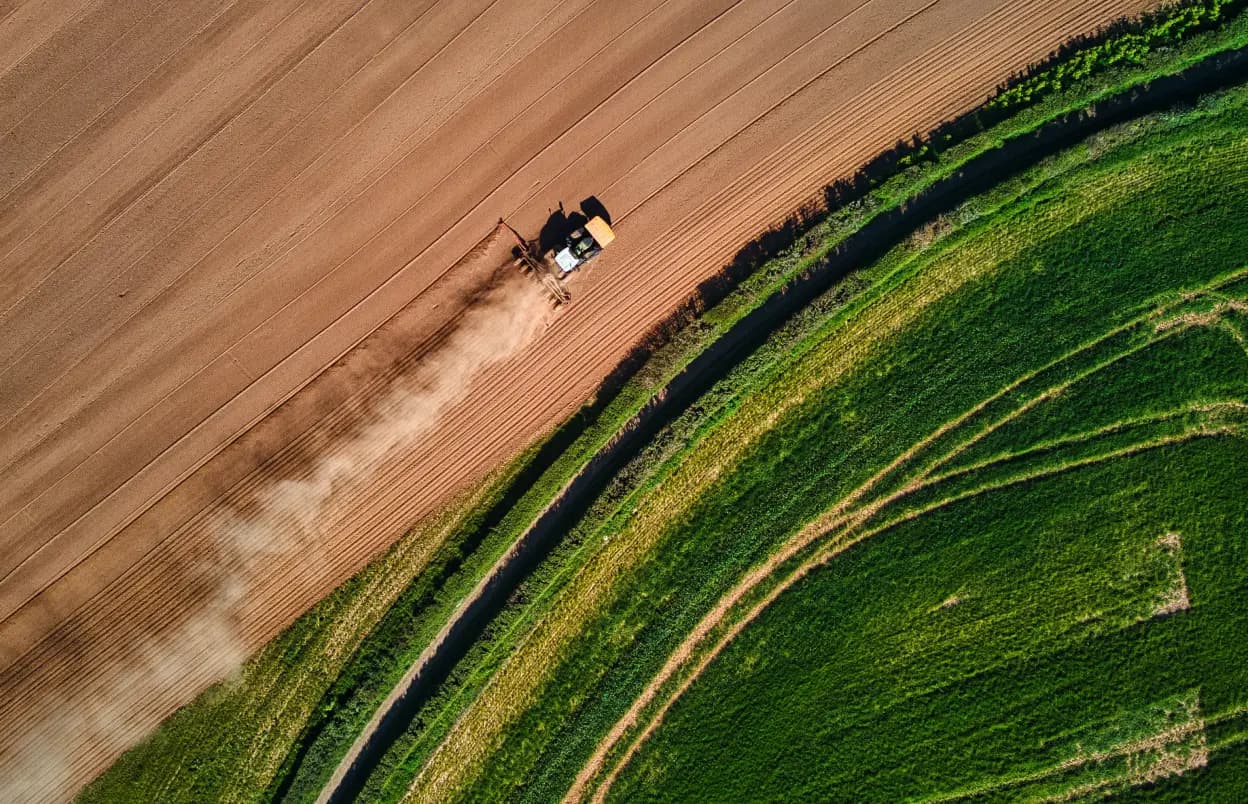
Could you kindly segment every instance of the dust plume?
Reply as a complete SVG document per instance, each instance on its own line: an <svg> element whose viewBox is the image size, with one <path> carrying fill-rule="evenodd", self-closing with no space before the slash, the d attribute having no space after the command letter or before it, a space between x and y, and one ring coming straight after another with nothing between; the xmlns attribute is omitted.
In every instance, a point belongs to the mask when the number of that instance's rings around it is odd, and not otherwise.
<svg viewBox="0 0 1248 804"><path fill-rule="evenodd" d="M69 801L85 781L83 767L91 767L91 755L117 756L144 738L156 724L141 712L144 703L156 692L178 686L190 665L224 678L246 659L226 605L228 592L172 631L142 642L127 652L125 670L105 676L84 666L85 683L45 704L37 723L0 756L0 802Z"/></svg>
<svg viewBox="0 0 1248 804"><path fill-rule="evenodd" d="M409 369L395 379L351 430L323 443L315 459L300 461L286 478L261 485L243 497L230 498L202 522L214 546L212 554L179 571L204 603L193 613L133 646L98 647L107 654L107 661L83 660L83 681L74 690L46 694L26 711L43 713L23 734L0 738L0 801L53 801L70 799L98 765L92 758L115 757L144 738L166 713L160 702L186 700L177 690L193 678L209 682L228 677L245 659L249 649L239 627L245 603L266 576L270 586L275 566L308 567L324 559L324 523L366 490L385 461L419 445L452 406L464 399L480 373L518 353L546 327L552 310L539 284L508 271L491 283L456 319L454 325Z"/></svg>
<svg viewBox="0 0 1248 804"><path fill-rule="evenodd" d="M267 567L273 558L300 552L319 558L327 510L336 496L353 487L368 486L371 472L388 456L417 444L439 421L446 410L464 398L477 374L519 352L546 326L549 308L542 289L535 283L513 275L490 290L460 318L458 325L405 376L398 379L361 424L350 434L328 445L319 456L294 476L279 481L239 508L221 512L216 530L225 565L234 568L245 587L248 576Z"/></svg>

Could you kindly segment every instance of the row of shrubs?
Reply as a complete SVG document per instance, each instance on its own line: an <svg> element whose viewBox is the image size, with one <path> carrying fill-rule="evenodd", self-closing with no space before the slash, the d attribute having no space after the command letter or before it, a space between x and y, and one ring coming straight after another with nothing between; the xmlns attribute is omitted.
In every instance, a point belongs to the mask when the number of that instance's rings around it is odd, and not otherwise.
<svg viewBox="0 0 1248 804"><path fill-rule="evenodd" d="M995 96L986 106L987 110L1012 109L1032 103L1039 98L1063 89L1095 73L1118 66L1142 64L1149 54L1159 49L1175 45L1193 34L1216 26L1245 5L1244 0L1189 0L1157 10L1136 20L1120 23L1092 36L1070 43L1049 60L1035 69L1014 77L1003 85Z"/></svg>

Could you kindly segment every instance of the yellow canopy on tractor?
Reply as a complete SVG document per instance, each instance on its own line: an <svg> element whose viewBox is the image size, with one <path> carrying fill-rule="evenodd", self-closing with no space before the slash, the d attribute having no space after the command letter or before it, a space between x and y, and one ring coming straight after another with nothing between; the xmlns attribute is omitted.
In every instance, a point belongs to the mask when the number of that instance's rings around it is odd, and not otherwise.
<svg viewBox="0 0 1248 804"><path fill-rule="evenodd" d="M615 239L615 235L609 224L599 216L595 216L587 221L584 227L594 239L600 247L604 248L608 245Z"/></svg>

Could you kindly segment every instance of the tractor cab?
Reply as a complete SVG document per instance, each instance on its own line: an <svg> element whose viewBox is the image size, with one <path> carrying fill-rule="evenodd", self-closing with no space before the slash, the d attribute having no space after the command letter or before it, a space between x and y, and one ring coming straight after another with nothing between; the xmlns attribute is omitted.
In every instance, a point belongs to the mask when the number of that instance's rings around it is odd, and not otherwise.
<svg viewBox="0 0 1248 804"><path fill-rule="evenodd" d="M601 216L594 216L561 240L553 238L555 246L546 250L541 249L541 239L527 240L503 220L499 220L499 226L504 227L515 236L518 245L512 249L513 265L519 270L534 277L546 288L554 305L565 304L571 300L571 295L562 281L566 276L594 258L616 238L610 226ZM561 205L559 216L563 217Z"/></svg>
<svg viewBox="0 0 1248 804"><path fill-rule="evenodd" d="M610 226L600 216L595 216L585 223L585 225L574 230L566 238L564 247L556 252L555 261L560 271L559 278L562 278L594 258L608 245L614 240L614 234Z"/></svg>

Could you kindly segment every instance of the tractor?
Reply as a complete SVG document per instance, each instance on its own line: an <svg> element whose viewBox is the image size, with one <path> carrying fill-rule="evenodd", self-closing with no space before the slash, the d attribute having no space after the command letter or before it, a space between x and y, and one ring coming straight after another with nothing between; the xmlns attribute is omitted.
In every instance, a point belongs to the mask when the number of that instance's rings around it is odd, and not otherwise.
<svg viewBox="0 0 1248 804"><path fill-rule="evenodd" d="M504 226L516 237L518 244L513 250L514 265L523 272L531 275L546 288L555 307L572 299L562 280L596 257L608 245L616 238L609 224L601 216L594 216L568 233L561 243L543 253L538 240L526 240L512 227L500 218L500 225Z"/></svg>

